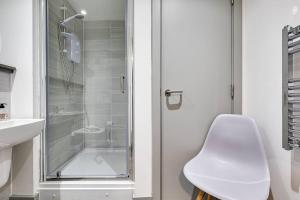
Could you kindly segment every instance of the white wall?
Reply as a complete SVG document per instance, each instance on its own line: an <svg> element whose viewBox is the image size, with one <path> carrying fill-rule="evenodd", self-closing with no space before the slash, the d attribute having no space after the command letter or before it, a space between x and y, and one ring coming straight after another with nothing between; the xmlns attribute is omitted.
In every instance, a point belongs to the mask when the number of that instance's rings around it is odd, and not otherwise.
<svg viewBox="0 0 300 200"><path fill-rule="evenodd" d="M136 186L135 195L137 197L147 197L151 196L152 190L152 139L151 98L151 26L151 0L135 0L134 9L134 61L134 91L135 95L134 102L134 123L135 145L135 188Z"/></svg>
<svg viewBox="0 0 300 200"><path fill-rule="evenodd" d="M14 66L18 69L12 86L11 97L11 118L32 118L33 114L33 42L32 27L33 29L32 20L32 0L0 0L0 41L1 46L0 57L0 63ZM32 153L32 141L14 147L13 151L12 174L12 193L19 194L33 194L32 177L32 170L33 166Z"/></svg>
<svg viewBox="0 0 300 200"><path fill-rule="evenodd" d="M300 163L291 157L291 152L286 151L281 148L281 139L282 135L281 126L282 121L281 112L282 107L281 84L282 77L281 68L281 54L282 40L281 31L284 25L290 25L295 26L300 24L300 1L296 0L244 0L243 27L243 55L243 112L256 120L263 138L268 157L269 165L271 172L271 184L273 195L276 200L289 200L300 199L299 189L300 177Z"/></svg>
<svg viewBox="0 0 300 200"><path fill-rule="evenodd" d="M20 1L16 0L0 0L0 10L1 8L0 16L1 24L0 28L1 42L0 62L9 65L17 67L17 71L12 89L11 108L11 117L26 118L32 117L33 113L33 80L32 78L33 74L32 67L33 63L32 46L32 0L24 0Z"/></svg>

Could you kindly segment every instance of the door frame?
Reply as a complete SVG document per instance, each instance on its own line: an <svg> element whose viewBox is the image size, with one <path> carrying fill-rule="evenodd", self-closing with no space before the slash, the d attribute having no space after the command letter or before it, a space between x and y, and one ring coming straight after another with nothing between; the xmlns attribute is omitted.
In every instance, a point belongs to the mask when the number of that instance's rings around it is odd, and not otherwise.
<svg viewBox="0 0 300 200"><path fill-rule="evenodd" d="M162 124L162 85L162 68L161 64L162 50L162 45L161 41L162 35L162 0L152 0L152 170L152 200L162 200ZM238 114L242 114L242 20L242 0L227 0L232 4L231 11L231 26L232 32L231 36L232 40L231 72L232 88L234 93L234 97L232 100L231 109L232 113Z"/></svg>

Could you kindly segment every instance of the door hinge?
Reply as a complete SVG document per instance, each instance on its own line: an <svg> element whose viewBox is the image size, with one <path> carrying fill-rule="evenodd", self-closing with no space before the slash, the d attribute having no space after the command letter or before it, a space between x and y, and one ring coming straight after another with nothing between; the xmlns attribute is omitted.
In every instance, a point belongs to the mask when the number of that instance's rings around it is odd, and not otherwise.
<svg viewBox="0 0 300 200"><path fill-rule="evenodd" d="M234 5L234 0L231 0L231 5Z"/></svg>
<svg viewBox="0 0 300 200"><path fill-rule="evenodd" d="M235 89L233 83L231 86L231 97L232 101L234 98L234 94L235 90L234 92Z"/></svg>

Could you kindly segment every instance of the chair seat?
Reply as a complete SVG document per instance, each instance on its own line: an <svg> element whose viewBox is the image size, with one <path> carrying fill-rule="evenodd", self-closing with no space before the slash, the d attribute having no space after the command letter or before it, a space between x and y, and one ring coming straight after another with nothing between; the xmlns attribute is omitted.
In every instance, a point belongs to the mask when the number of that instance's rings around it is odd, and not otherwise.
<svg viewBox="0 0 300 200"><path fill-rule="evenodd" d="M267 177L261 177L255 176L254 170L250 171L242 166L239 168L228 164L216 159L203 159L203 160L198 157L188 162L184 168L184 173L187 179L194 185L198 188L220 199L225 200L266 200L269 193L270 181ZM197 166L196 168L193 166Z"/></svg>
<svg viewBox="0 0 300 200"><path fill-rule="evenodd" d="M268 196L270 184L269 171L263 149L254 120L249 118L237 115L219 115L212 125L204 145L200 153L186 164L184 168L184 175L190 182L200 189L220 199L225 200L266 200Z"/></svg>

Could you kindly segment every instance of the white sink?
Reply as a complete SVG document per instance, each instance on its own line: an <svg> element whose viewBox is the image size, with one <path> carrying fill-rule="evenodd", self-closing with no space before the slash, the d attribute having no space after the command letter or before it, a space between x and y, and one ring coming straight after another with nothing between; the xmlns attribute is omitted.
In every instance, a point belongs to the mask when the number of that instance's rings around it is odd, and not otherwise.
<svg viewBox="0 0 300 200"><path fill-rule="evenodd" d="M0 121L0 178L0 188L4 186L8 180L11 166L12 152L12 148L13 146L27 141L40 134L43 129L44 125L44 119L9 119L11 120Z"/></svg>
<svg viewBox="0 0 300 200"><path fill-rule="evenodd" d="M42 131L44 124L44 120L42 119L9 119L11 120L0 121L0 150L4 148L13 146L21 143L31 139L36 136Z"/></svg>

